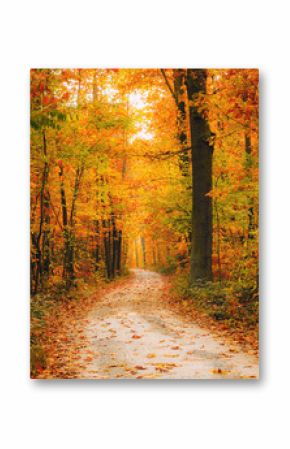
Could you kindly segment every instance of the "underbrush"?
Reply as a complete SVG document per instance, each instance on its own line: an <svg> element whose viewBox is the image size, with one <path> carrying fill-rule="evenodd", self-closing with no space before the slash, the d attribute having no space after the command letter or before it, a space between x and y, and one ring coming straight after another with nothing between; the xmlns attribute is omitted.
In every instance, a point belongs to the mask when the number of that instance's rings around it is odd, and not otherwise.
<svg viewBox="0 0 290 449"><path fill-rule="evenodd" d="M246 335L258 331L259 315L259 300L256 287L247 282L241 282L233 281L197 283L193 286L189 286L188 275L178 274L173 278L173 289L178 298L189 307L192 306L195 310L203 312L218 323L222 323L228 328L232 330L242 331Z"/></svg>
<svg viewBox="0 0 290 449"><path fill-rule="evenodd" d="M156 266L155 270L159 273L165 275L171 275L175 273L178 267L178 264L175 258L168 256L165 264L159 265Z"/></svg>
<svg viewBox="0 0 290 449"><path fill-rule="evenodd" d="M50 310L53 306L56 300L49 295L41 296L43 295L37 295L31 299L30 312L30 361L31 377L33 377L40 372L46 368L46 354L43 346L44 330L47 318Z"/></svg>

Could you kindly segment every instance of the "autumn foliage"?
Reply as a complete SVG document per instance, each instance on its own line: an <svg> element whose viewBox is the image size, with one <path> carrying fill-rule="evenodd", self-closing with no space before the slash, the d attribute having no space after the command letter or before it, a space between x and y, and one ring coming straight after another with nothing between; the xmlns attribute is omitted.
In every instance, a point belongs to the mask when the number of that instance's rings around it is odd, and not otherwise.
<svg viewBox="0 0 290 449"><path fill-rule="evenodd" d="M196 90L195 78L197 71L193 69L33 69L31 73L31 291L33 299L53 290L54 294L107 280L111 281L134 267L146 268L187 278L195 256L191 254L194 238L195 208L192 175L194 176L193 145L194 120L202 120L208 132L202 138L211 158L210 177L211 188L205 194L210 225L207 229L210 255L210 276L204 279L218 285L229 283L235 287L230 292L245 302L257 299L258 279L258 71L253 69L211 69L203 72L204 87ZM188 88L193 79L192 90Z"/></svg>

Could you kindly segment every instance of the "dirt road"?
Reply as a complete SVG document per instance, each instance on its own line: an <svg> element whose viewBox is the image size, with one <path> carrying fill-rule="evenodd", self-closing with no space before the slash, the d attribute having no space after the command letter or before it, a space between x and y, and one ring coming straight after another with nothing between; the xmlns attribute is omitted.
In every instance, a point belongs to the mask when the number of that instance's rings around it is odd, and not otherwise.
<svg viewBox="0 0 290 449"><path fill-rule="evenodd" d="M56 377L95 379L128 378L151 379L185 379L258 378L258 362L256 357L243 352L238 348L227 343L196 324L187 322L166 307L161 299L162 290L165 280L161 275L149 271L135 270L133 279L105 294L101 300L96 302L87 315L69 329L62 345L62 353L65 361ZM41 377L50 377L48 372Z"/></svg>

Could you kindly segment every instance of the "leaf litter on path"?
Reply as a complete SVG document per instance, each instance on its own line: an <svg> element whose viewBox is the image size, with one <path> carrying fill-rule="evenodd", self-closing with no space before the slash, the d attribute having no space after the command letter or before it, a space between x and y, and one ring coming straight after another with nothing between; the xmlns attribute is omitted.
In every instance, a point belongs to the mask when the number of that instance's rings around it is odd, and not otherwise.
<svg viewBox="0 0 290 449"><path fill-rule="evenodd" d="M166 281L160 274L136 269L134 278L104 292L103 297L97 296L79 302L79 306L71 305L69 318L66 309L60 311L56 326L49 329L50 343L47 348L50 353L48 367L41 374L41 378L85 378L89 379L130 378L146 379L159 378L188 379L192 378L201 379L222 377L229 378L255 378L259 375L257 359L251 354L244 353L235 346L218 339L195 323L186 323L172 311L166 308L164 302L160 300ZM169 358L178 359L178 363L168 362Z"/></svg>

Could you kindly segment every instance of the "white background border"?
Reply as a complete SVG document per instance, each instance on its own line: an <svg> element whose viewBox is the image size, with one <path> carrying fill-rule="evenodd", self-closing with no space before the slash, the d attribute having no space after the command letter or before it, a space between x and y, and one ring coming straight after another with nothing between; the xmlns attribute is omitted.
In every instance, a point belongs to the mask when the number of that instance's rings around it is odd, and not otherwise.
<svg viewBox="0 0 290 449"><path fill-rule="evenodd" d="M223 448L286 447L289 442L289 337L290 309L289 286L289 156L289 13L286 1L230 1L150 0L96 1L52 0L46 1L6 1L1 8L1 92L0 96L1 150L0 180L1 206L0 234L1 276L1 389L2 431L0 435L3 448L104 448ZM261 247L262 303L261 314L262 336L262 368L260 381L179 381L127 381L110 382L66 381L29 381L29 291L28 261L29 243L29 67L258 67L261 73Z"/></svg>

